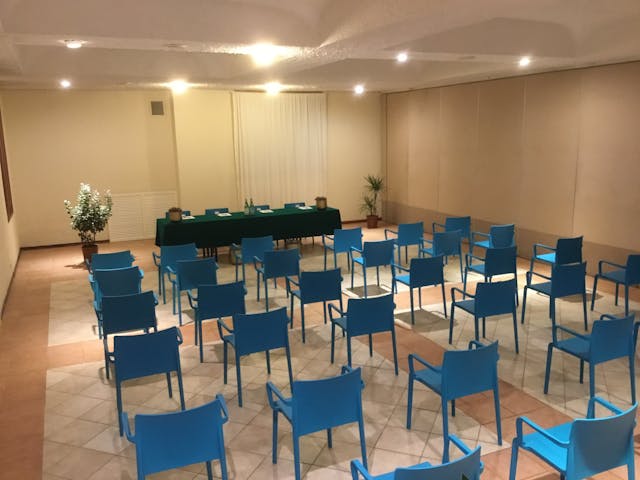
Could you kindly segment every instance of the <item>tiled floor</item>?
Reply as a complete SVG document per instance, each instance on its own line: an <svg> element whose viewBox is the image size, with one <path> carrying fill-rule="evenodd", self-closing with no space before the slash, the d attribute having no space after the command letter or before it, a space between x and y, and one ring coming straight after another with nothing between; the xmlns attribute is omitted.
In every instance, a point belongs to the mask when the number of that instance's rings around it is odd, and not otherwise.
<svg viewBox="0 0 640 480"><path fill-rule="evenodd" d="M135 479L135 452L132 446L118 436L114 384L105 379L101 342L97 339L90 291L77 246L22 251L0 329L0 416L4 433L0 447L0 478L95 479ZM487 338L500 340L500 393L504 443L498 447L491 394L480 394L459 401L456 418L450 417L450 429L472 446L481 445L486 469L483 478L508 479L509 447L515 428L515 417L525 414L546 427L585 414L589 384L579 384L577 360L555 353L549 396L542 393L546 348L550 335L546 298L529 295L525 325L519 323L520 355L515 355L511 318L488 319ZM439 398L425 388L416 387L413 429L406 431L407 354L414 352L438 364L448 343L448 320L443 317L440 290L425 289L423 296L424 309L416 313L416 326L410 324L408 292L402 289L396 297L397 340L401 372L394 376L389 334L375 335L373 358L369 358L367 344L354 342L354 365L363 365L365 425L371 470L376 474L426 459L438 463L442 452L442 421ZM191 323L182 328L185 339L181 354L186 402L191 407L212 399L216 393L223 393L230 410L230 422L224 426L230 477L236 479L293 478L290 432L282 421L277 466L271 463L271 416L265 393L266 370L262 354L242 359L244 408L237 407L234 365L229 370L229 385L222 384L221 347L211 321L205 330L205 363L199 364ZM329 327L323 324L321 304L306 306L307 343L302 345L298 328L291 332L292 361L295 378L319 378L337 373L347 357L343 338L337 340L335 365L329 363ZM359 456L357 429L345 426L334 431L334 448L328 450L324 434L312 435L303 440L301 450L305 479L348 478L348 461ZM125 410L131 414L176 410L178 404L167 396L164 378L152 378L130 383L124 391ZM630 402L628 368L616 360L597 369L597 393L624 408ZM157 276L151 261L152 241L100 245L103 252L130 248L145 272L144 289L157 289ZM518 479L559 479L539 460L523 453L519 462ZM459 310L456 314L453 348L464 348L473 335L473 319ZM581 321L579 301L559 301L558 322L579 330ZM321 247L304 243L301 267L307 270L322 268ZM271 380L284 390L288 390L286 367L281 353L273 356ZM202 464L152 478L205 478ZM255 301L255 277L252 272L248 277L247 311L262 311L264 303ZM345 299L362 291L362 273L356 270L354 291L349 289L349 276L342 258ZM170 301L157 309L160 327L177 324ZM619 313L608 292L596 301L596 311ZM219 282L233 280L234 268L221 254ZM275 305L288 305L282 285L269 291ZM460 281L455 261L445 268L448 282ZM381 270L381 292L390 290L390 272ZM364 231L368 240L382 238L382 229ZM596 478L627 478L623 469ZM299 309L296 302L295 326L299 327ZM368 278L371 285L375 280L372 269ZM187 321L191 313L183 302ZM594 320L601 312L588 312Z"/></svg>

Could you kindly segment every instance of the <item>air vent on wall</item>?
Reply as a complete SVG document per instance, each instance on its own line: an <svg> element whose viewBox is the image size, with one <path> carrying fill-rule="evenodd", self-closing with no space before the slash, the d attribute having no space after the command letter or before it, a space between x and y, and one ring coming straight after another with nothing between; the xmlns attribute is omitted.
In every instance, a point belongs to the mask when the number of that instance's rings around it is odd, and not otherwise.
<svg viewBox="0 0 640 480"><path fill-rule="evenodd" d="M150 102L151 106L151 111L152 115L164 115L164 106L162 101L152 101Z"/></svg>

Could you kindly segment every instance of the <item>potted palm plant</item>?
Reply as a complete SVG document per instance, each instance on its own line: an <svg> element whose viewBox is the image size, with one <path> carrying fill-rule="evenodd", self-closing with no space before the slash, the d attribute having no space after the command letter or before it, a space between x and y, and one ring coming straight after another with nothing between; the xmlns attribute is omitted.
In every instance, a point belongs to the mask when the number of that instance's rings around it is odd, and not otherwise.
<svg viewBox="0 0 640 480"><path fill-rule="evenodd" d="M361 211L367 215L367 228L376 228L378 220L378 197L384 187L384 181L382 177L378 175L368 175L364 177L365 181L365 193L363 197L363 202L361 206Z"/></svg>
<svg viewBox="0 0 640 480"><path fill-rule="evenodd" d="M97 190L92 190L89 184L81 183L76 201L76 205L72 205L70 201L64 200L65 209L71 220L70 224L73 230L77 231L81 241L83 256L86 261L90 261L92 254L98 252L98 247L95 241L96 234L104 230L112 213L112 200L110 190L106 191L103 198Z"/></svg>

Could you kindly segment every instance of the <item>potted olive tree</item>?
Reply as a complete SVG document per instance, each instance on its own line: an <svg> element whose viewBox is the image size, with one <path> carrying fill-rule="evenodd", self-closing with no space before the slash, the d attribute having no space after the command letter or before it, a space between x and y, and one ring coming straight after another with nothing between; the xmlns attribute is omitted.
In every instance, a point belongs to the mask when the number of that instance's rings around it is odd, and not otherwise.
<svg viewBox="0 0 640 480"><path fill-rule="evenodd" d="M378 220L378 197L384 187L384 181L382 177L378 175L368 175L364 177L365 181L365 193L363 197L363 203L361 206L361 211L367 215L367 228L376 228Z"/></svg>
<svg viewBox="0 0 640 480"><path fill-rule="evenodd" d="M96 234L104 230L112 213L112 200L110 190L106 191L103 198L97 190L92 190L89 184L81 183L76 201L76 205L72 205L70 201L64 200L65 209L71 220L70 224L73 230L77 231L81 241L83 256L86 261L90 261L92 254L98 252L98 247L95 241Z"/></svg>

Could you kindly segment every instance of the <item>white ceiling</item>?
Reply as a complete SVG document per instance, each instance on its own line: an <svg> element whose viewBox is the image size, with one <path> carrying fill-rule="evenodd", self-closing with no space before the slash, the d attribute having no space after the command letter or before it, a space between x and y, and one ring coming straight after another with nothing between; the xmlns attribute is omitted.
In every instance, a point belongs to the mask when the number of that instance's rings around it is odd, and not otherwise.
<svg viewBox="0 0 640 480"><path fill-rule="evenodd" d="M256 88L267 81L279 81L293 89L346 90L361 82L371 91L394 91L559 69L640 59L640 0L0 0L0 88L57 88L60 78L70 78L76 88L133 88L158 86L177 77L202 86L239 89ZM242 48L260 42L289 47L290 55L269 67L257 67ZM82 49L70 50L61 42L66 39L79 39L88 42ZM528 69L518 68L517 61L523 55L531 55L533 61ZM407 50L411 59L405 64L396 63L395 54Z"/></svg>

